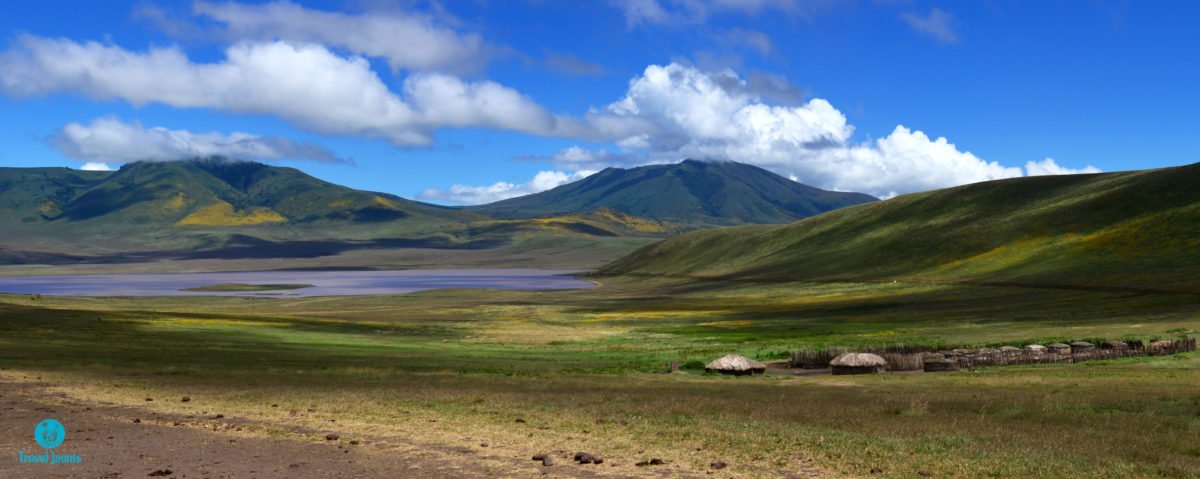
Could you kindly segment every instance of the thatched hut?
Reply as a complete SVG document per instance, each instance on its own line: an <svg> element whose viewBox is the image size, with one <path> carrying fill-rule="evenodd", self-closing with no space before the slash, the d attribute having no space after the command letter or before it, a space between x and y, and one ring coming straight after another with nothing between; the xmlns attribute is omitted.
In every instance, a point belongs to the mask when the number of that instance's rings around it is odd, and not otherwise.
<svg viewBox="0 0 1200 479"><path fill-rule="evenodd" d="M1027 352L1037 354L1042 354L1047 351L1047 347L1039 344L1030 344L1023 347L1022 349Z"/></svg>
<svg viewBox="0 0 1200 479"><path fill-rule="evenodd" d="M999 347L999 356L998 360L1003 364L1006 365L1013 361L1019 360L1023 355L1021 348L1016 347L1009 345Z"/></svg>
<svg viewBox="0 0 1200 479"><path fill-rule="evenodd" d="M1096 349L1096 345L1092 343L1081 341L1077 341L1070 344L1072 352L1086 352L1091 351Z"/></svg>
<svg viewBox="0 0 1200 479"><path fill-rule="evenodd" d="M1163 350L1171 348L1174 346L1175 342L1170 340L1163 340L1155 340L1150 342L1148 348L1152 350Z"/></svg>
<svg viewBox="0 0 1200 479"><path fill-rule="evenodd" d="M724 374L739 375L756 375L765 373L766 367L764 363L757 361L735 354L729 354L711 362L705 366L706 372L716 372Z"/></svg>
<svg viewBox="0 0 1200 479"><path fill-rule="evenodd" d="M833 375L870 374L881 373L887 368L887 363L885 359L877 355L868 353L847 353L838 356L831 361L832 371Z"/></svg>
<svg viewBox="0 0 1200 479"><path fill-rule="evenodd" d="M1053 343L1048 345L1047 344L1047 349L1050 353L1062 355L1071 355L1071 346L1067 344L1063 343Z"/></svg>

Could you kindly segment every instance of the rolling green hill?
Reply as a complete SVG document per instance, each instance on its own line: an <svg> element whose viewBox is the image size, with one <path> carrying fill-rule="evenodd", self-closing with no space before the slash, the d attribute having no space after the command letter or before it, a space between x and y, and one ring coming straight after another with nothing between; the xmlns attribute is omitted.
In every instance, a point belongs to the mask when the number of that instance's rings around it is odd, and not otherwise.
<svg viewBox="0 0 1200 479"><path fill-rule="evenodd" d="M677 164L647 166L629 169L608 168L582 180L539 193L475 207L467 210L504 218L527 218L588 212L601 207L634 216L694 227L786 223L843 207L875 201L873 197L863 194L825 191L801 184L754 166L731 162L707 162L687 160Z"/></svg>
<svg viewBox="0 0 1200 479"><path fill-rule="evenodd" d="M488 250L488 254L455 258L468 264L538 265L538 258L555 258L554 266L593 267L649 242L680 230L677 225L636 217L601 208L575 213L503 220L461 209L422 203L387 194L356 190L320 180L294 169L218 158L183 161L129 164L114 172L92 172L58 168L0 168L0 220L6 226L0 240L0 264L53 264L150 262L179 259L251 259L336 257L355 250L371 252L346 261L353 266L436 265L447 258L425 259L418 253L396 255L400 250Z"/></svg>
<svg viewBox="0 0 1200 479"><path fill-rule="evenodd" d="M333 219L361 222L376 222L414 217L470 219L474 216L447 208L415 202L391 195L359 191L319 180L294 169L218 159L130 164L115 172L83 172L62 168L0 168L0 211L25 223L106 222L163 226L220 226L274 223L301 223Z"/></svg>
<svg viewBox="0 0 1200 479"><path fill-rule="evenodd" d="M769 281L896 280L1008 283L1061 287L1145 289L1200 292L1200 163L1181 167L1130 172L1008 179L909 195L835 211L787 225L742 227L688 233L644 248L601 269L601 274L671 275Z"/></svg>

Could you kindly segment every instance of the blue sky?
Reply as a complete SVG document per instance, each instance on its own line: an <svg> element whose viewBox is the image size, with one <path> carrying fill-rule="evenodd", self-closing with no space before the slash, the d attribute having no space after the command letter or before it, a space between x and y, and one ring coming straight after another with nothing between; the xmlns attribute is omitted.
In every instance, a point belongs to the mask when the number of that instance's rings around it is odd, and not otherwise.
<svg viewBox="0 0 1200 479"><path fill-rule="evenodd" d="M1200 103L1199 7L1189 2L1120 2L720 0L504 1L452 2L43 2L6 5L0 20L0 166L81 166L90 162L113 166L137 159L164 161L199 152L221 153L293 166L332 182L441 203L483 202L544 189L604 167L670 162L689 157L745 161L822 188L862 191L882 196L1018 175L1138 169L1200 162L1191 113Z"/></svg>

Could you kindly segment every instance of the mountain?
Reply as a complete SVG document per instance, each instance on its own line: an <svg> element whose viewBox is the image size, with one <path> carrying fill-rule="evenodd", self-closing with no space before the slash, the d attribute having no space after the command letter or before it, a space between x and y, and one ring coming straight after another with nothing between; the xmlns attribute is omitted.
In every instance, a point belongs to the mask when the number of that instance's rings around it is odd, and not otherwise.
<svg viewBox="0 0 1200 479"><path fill-rule="evenodd" d="M491 254L475 263L498 264L513 258L542 258L553 258L556 266L598 265L657 238L678 232L677 226L600 208L584 212L517 219L499 219L462 209L422 203L387 194L357 190L326 182L294 169L220 158L180 161L131 163L114 172L77 171L65 168L0 168L0 218L6 233L0 236L0 264L151 262L167 259L242 259L334 257L349 252L366 250L378 252L358 262L376 266L382 261L402 261L391 265L431 264L423 253L408 253L394 260L395 252L403 250L493 250Z"/></svg>
<svg viewBox="0 0 1200 479"><path fill-rule="evenodd" d="M344 220L354 222L379 222L415 217L439 218L472 216L453 209L415 202L391 195L360 191L322 181L294 169L214 158L192 161L129 164L114 172L83 172L62 168L0 168L0 213L26 223L76 222L122 222L132 225L177 226L223 226L280 223L304 223L325 220Z"/></svg>
<svg viewBox="0 0 1200 479"><path fill-rule="evenodd" d="M877 199L863 194L826 191L801 184L754 166L731 162L708 162L687 160L677 164L644 166L630 169L608 168L581 180L543 192L466 209L470 211L502 218L522 218L581 213L603 208L638 217L690 226L726 226L730 225L786 223L848 206L871 202Z"/></svg>
<svg viewBox="0 0 1200 479"><path fill-rule="evenodd" d="M1188 166L1131 172L1008 179L908 195L843 209L787 225L743 227L701 231L681 235L644 248L603 267L601 275L661 275L761 281L889 281L893 280L973 282L1134 291L1153 290L1200 292L1200 163Z"/></svg>

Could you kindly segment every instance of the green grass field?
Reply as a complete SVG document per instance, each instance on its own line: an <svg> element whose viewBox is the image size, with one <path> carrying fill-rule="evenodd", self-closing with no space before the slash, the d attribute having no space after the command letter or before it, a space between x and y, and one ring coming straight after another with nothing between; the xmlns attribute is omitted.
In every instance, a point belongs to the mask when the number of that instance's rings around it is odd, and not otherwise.
<svg viewBox="0 0 1200 479"><path fill-rule="evenodd" d="M883 477L1043 477L1061 474L1119 477L1200 477L1200 357L1195 354L1066 365L1007 367L955 373L733 378L701 374L659 374L665 361L708 361L731 351L763 360L782 359L788 350L806 346L903 343L1008 344L1078 338L1166 337L1195 332L1200 326L1195 296L1007 287L886 283L735 283L616 277L591 290L541 292L442 290L399 296L288 299L216 298L79 298L0 296L0 373L13 380L45 379L69 394L166 411L195 413L201 408L281 426L262 433L287 435L285 425L306 424L321 428L327 419L361 434L406 434L449 446L471 447L482 440L515 457L561 447L598 453L631 474L646 473L632 462L658 456L685 471L704 472L713 460L729 462L721 477L772 477L816 466L833 475L858 476L880 467ZM194 397L192 402L143 402L143 398ZM313 406L319 413L295 419L287 412Z"/></svg>

